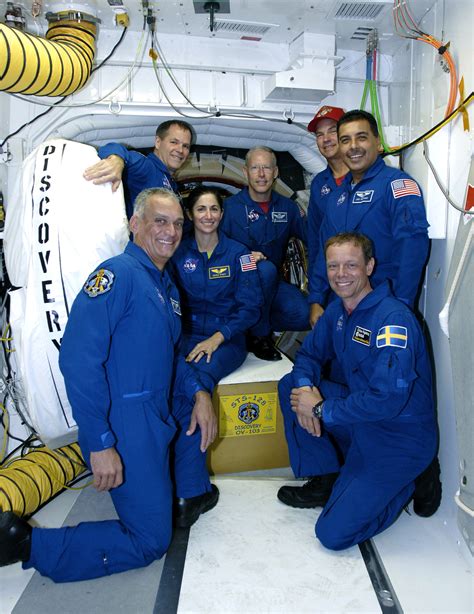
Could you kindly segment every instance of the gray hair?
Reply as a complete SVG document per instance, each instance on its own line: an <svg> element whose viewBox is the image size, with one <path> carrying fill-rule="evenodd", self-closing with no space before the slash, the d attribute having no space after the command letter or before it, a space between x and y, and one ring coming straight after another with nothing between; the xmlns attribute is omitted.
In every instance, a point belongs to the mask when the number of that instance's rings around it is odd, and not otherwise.
<svg viewBox="0 0 474 614"><path fill-rule="evenodd" d="M270 148L266 146L262 145L258 145L253 147L247 152L245 159L245 166L248 167L249 165L249 161L253 153L258 152L256 151L261 151L269 153L271 155L272 165L276 167L277 165L277 161L276 156L273 150Z"/></svg>
<svg viewBox="0 0 474 614"><path fill-rule="evenodd" d="M134 202L133 214L139 217L143 217L143 215L150 198L154 196L162 197L164 199L169 199L174 200L180 206L180 202L177 196L172 190L164 188L149 188L141 191L137 196Z"/></svg>

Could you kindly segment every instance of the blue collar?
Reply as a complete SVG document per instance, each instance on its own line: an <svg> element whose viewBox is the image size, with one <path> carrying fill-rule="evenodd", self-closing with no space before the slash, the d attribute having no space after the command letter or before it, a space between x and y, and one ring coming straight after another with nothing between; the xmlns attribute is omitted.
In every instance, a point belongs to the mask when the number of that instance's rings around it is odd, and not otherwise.
<svg viewBox="0 0 474 614"><path fill-rule="evenodd" d="M156 273L163 277L164 271L160 271L153 262L148 255L142 248L131 241L129 241L125 249L125 253L139 261L144 266L151 269Z"/></svg>
<svg viewBox="0 0 474 614"><path fill-rule="evenodd" d="M379 155L373 164L368 168L360 182L353 187L356 188L364 181L372 178L375 176L386 166L384 161ZM350 189L353 178L350 171L346 176L344 182L344 186Z"/></svg>

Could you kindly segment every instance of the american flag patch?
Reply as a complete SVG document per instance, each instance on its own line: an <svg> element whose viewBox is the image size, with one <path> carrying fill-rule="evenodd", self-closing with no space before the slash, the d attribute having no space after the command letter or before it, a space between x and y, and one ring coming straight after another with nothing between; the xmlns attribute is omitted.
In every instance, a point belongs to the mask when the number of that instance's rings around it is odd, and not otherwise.
<svg viewBox="0 0 474 614"><path fill-rule="evenodd" d="M240 261L241 269L243 272L251 270L256 270L257 266L254 255L252 254L247 254L240 257Z"/></svg>
<svg viewBox="0 0 474 614"><path fill-rule="evenodd" d="M412 179L400 179L391 182L391 186L393 195L395 199L405 196L411 195L420 196L421 198L421 193L418 184Z"/></svg>

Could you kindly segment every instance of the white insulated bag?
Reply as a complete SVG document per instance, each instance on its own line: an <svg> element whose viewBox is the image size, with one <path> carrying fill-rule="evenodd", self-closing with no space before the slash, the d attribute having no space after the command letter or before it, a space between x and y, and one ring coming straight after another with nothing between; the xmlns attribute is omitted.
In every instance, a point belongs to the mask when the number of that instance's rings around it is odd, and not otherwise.
<svg viewBox="0 0 474 614"><path fill-rule="evenodd" d="M14 289L10 291L10 322L13 339L12 366L26 398L26 410L30 424L44 443L53 448L77 440L77 427L73 419L58 361L61 341L73 301L89 275L100 262L123 251L128 239L128 229L122 189L112 194L111 184L95 185L83 178L83 170L99 161L96 150L88 145L61 139L51 139L37 147L25 160L6 213L4 246L7 271Z"/></svg>

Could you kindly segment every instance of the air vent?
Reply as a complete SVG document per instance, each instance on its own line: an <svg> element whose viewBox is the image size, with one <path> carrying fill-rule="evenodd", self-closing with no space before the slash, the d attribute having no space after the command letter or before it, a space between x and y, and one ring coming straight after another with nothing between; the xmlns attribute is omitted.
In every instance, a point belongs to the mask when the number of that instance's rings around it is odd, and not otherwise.
<svg viewBox="0 0 474 614"><path fill-rule="evenodd" d="M351 39L356 40L366 40L370 33L374 31L374 28L360 27L358 27L354 32L351 37Z"/></svg>
<svg viewBox="0 0 474 614"><path fill-rule="evenodd" d="M215 31L219 31L234 32L239 34L256 35L264 36L268 31L277 25L275 24L271 24L251 22L225 20L215 19Z"/></svg>
<svg viewBox="0 0 474 614"><path fill-rule="evenodd" d="M345 20L354 20L375 21L387 5L386 3L380 2L341 2L336 8L334 14L334 19Z"/></svg>

